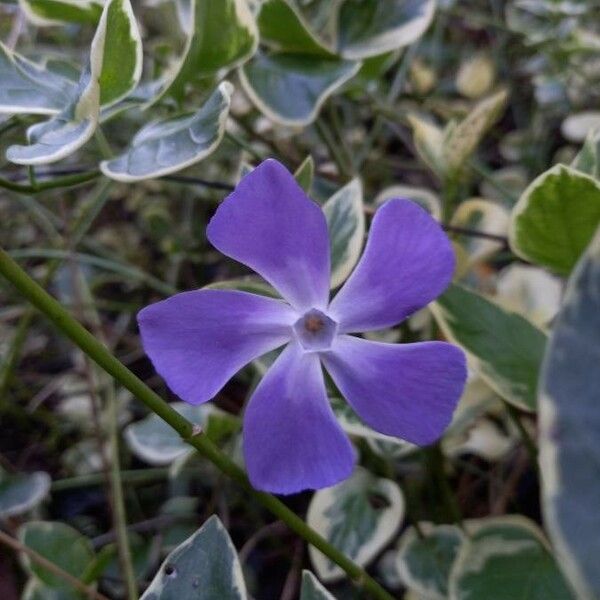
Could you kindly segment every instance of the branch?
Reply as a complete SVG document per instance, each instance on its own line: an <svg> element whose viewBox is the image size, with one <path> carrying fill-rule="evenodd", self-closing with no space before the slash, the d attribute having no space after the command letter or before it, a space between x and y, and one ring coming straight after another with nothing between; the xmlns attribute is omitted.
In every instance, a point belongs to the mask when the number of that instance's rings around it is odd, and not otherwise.
<svg viewBox="0 0 600 600"><path fill-rule="evenodd" d="M0 249L0 273L10 282L64 334L68 337L88 356L176 431L185 442L192 446L224 473L230 477L300 536L319 550L335 563L358 585L374 598L378 600L393 600L392 596L360 567L309 526L281 501L272 495L254 490L243 470L204 435L197 432L193 424L175 410L115 357L88 331L65 310L62 305L46 292L19 267L4 250Z"/></svg>
<svg viewBox="0 0 600 600"><path fill-rule="evenodd" d="M32 561L66 581L74 588L89 598L96 600L109 600L107 597L88 586L78 579L34 550L21 543L20 541L0 530L0 543L5 544L17 552L21 552L27 555Z"/></svg>

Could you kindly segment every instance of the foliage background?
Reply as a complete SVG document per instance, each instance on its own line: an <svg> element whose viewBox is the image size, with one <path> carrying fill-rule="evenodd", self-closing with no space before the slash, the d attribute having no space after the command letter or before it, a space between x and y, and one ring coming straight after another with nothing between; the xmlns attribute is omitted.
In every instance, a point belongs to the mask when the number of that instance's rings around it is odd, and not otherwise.
<svg viewBox="0 0 600 600"><path fill-rule="evenodd" d="M375 580L371 583L314 550L308 530L271 502L251 495L182 440L122 384L105 374L3 279L0 289L0 595L4 598L138 598L228 598L287 599L389 597L413 599L600 598L600 579L594 565L600 546L598 499L600 248L596 232L600 218L599 9L595 0L384 1L267 1L151 0L127 1L4 0L0 4L0 235L1 246L127 367L192 423L199 423L225 456L240 464L240 412L272 356L255 362L227 385L214 404L196 408L178 403L153 371L140 346L134 318L140 307L178 291L211 285L269 293L265 286L207 245L204 230L217 204L246 171L273 155L289 167L327 214L334 255L334 287L343 282L356 262L371 215L384 199L401 196L420 202L443 224L455 245L458 263L454 284L437 302L376 339L399 341L446 338L461 345L469 355L470 379L454 422L439 444L422 450L380 435L363 426L331 389L335 412L360 451L361 469L335 489L285 498L284 503ZM8 257L2 255L0 267L9 280Z"/></svg>

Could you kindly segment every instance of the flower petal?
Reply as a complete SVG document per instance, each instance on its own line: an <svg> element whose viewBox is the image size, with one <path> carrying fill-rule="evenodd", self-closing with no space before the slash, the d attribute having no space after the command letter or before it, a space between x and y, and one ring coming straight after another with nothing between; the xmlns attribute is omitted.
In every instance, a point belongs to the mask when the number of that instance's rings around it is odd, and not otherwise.
<svg viewBox="0 0 600 600"><path fill-rule="evenodd" d="M362 332L393 326L437 297L447 286L451 280L455 264L454 252L447 237L437 222L420 206L408 200L391 200L384 204L377 212L373 220L365 251L359 263L345 284L333 300L330 307L330 315L339 322L341 332Z"/></svg>
<svg viewBox="0 0 600 600"><path fill-rule="evenodd" d="M302 311L311 308L326 308L329 294L330 260L327 226L322 210L307 197L292 175L277 161L270 159L262 163L245 177L219 207L207 228L208 240L220 251L230 257L247 265L271 283L293 306Z"/></svg>
<svg viewBox="0 0 600 600"><path fill-rule="evenodd" d="M338 337L332 351L322 354L323 363L342 394L365 423L382 433L400 438L419 445L426 445L438 439L450 422L466 381L466 364L464 353L456 346L443 342L425 342L410 344L391 344L368 341L354 336L343 335Z"/></svg>
<svg viewBox="0 0 600 600"><path fill-rule="evenodd" d="M211 399L235 373L252 360L286 343L292 335L291 325L299 317L292 308L282 301L239 291L223 290L199 290L181 293L145 308L137 315L143 345L154 366L173 392L186 402L197 404Z"/></svg>
<svg viewBox="0 0 600 600"><path fill-rule="evenodd" d="M335 418L327 397L318 355L314 353L304 353L297 342L290 344L277 359L256 389L249 402L244 415L243 445L246 465L250 480L255 488L275 493L289 494L308 489L318 489L332 485L350 476L355 460L354 451L348 439Z"/></svg>

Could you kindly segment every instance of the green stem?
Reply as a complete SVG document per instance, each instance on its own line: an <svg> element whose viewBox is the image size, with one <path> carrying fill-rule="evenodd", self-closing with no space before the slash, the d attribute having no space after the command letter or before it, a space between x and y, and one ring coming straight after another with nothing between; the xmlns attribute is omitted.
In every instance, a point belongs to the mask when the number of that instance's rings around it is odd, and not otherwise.
<svg viewBox="0 0 600 600"><path fill-rule="evenodd" d="M337 144L331 132L323 120L320 118L315 121L316 131L323 142L327 147L330 154L337 166L341 175L345 177L351 177L353 167L347 164L345 158Z"/></svg>
<svg viewBox="0 0 600 600"><path fill-rule="evenodd" d="M517 408L507 402L505 403L508 413L519 432L529 455L533 468L538 470L538 451L535 443L530 434L523 424L520 418L520 414Z"/></svg>
<svg viewBox="0 0 600 600"><path fill-rule="evenodd" d="M249 153L252 157L261 162L264 158L261 153L254 149L251 144L247 142L235 134L228 131L225 133L225 137L233 143Z"/></svg>
<svg viewBox="0 0 600 600"><path fill-rule="evenodd" d="M27 194L33 194L47 190L65 187L70 187L89 182L97 178L101 175L100 171L92 171L60 177L47 181L36 181L35 185L31 184L21 184L4 178L0 178L0 188L4 188L15 192Z"/></svg>
<svg viewBox="0 0 600 600"><path fill-rule="evenodd" d="M167 467L159 467L155 468L125 470L121 471L121 479L123 483L134 484L140 484L153 483L161 481L169 476L170 469ZM95 473L91 474L52 481L51 488L52 492L58 492L75 489L102 485L104 481L104 477L102 473Z"/></svg>
<svg viewBox="0 0 600 600"><path fill-rule="evenodd" d="M19 357L35 312L33 309L29 309L21 318L7 354L4 361L0 367L0 406L3 399L13 371ZM80 213L72 228L71 243L74 248L79 244L93 222L94 218L98 215L108 198L109 191L113 184L111 180L102 181L90 201ZM50 263L45 277L43 281L43 287L49 284L63 260L59 259Z"/></svg>
<svg viewBox="0 0 600 600"><path fill-rule="evenodd" d="M191 445L225 474L229 476L241 486L253 497L285 523L296 533L319 550L342 569L352 580L374 598L378 600L393 600L393 597L361 568L310 527L281 501L272 495L254 490L243 470L204 435L195 428L193 424L175 410L108 351L102 343L78 322L52 297L46 292L19 267L4 250L0 248L0 273L10 282L59 329L104 370L175 430L185 442Z"/></svg>

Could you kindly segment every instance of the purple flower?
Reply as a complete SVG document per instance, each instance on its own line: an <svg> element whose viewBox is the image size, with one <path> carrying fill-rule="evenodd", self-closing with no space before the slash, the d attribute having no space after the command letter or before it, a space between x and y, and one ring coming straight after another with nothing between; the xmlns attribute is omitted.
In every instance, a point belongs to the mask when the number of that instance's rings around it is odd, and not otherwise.
<svg viewBox="0 0 600 600"><path fill-rule="evenodd" d="M243 429L245 463L254 488L284 494L330 486L349 476L355 463L355 451L334 416L327 397L321 364L362 421L376 430L423 446L437 440L449 423L467 377L463 352L453 345L437 341L406 344L391 344L368 341L350 334L392 327L437 297L450 282L455 263L452 247L439 225L422 208L408 200L390 200L376 212L362 259L333 300L329 301L330 253L326 221L322 210L306 196L289 172L276 160L267 160L246 176L220 206L208 226L207 237L219 251L253 269L278 290L284 301L239 291L201 290L181 293L143 309L138 317L143 344L155 367L175 393L188 403L199 404L210 400L238 370L265 353L286 345L253 393L245 411Z"/></svg>

